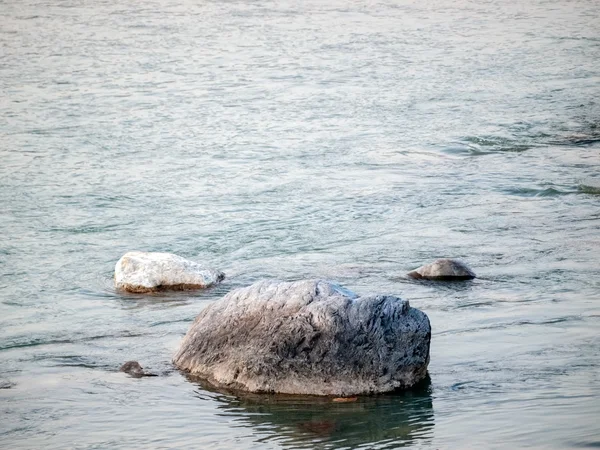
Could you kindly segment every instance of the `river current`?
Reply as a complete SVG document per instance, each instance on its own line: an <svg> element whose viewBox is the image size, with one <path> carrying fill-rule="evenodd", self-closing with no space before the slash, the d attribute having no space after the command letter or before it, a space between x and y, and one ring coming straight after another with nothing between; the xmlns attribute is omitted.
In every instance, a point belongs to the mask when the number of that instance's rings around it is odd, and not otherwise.
<svg viewBox="0 0 600 450"><path fill-rule="evenodd" d="M600 4L596 1L332 1L0 0L0 447L8 449L201 448L219 449L344 448L600 448ZM409 391L339 403L317 398L239 395L215 392L173 370L169 360L196 314L227 292L262 278L332 280L360 294L387 293L401 296L429 315L433 329L428 381ZM228 276L221 286L206 291L132 295L115 291L112 278L115 262L128 250L172 252L223 270ZM440 256L462 258L479 275L474 281L445 284L408 280L405 273ZM160 377L133 379L118 371L119 365L133 358Z"/></svg>

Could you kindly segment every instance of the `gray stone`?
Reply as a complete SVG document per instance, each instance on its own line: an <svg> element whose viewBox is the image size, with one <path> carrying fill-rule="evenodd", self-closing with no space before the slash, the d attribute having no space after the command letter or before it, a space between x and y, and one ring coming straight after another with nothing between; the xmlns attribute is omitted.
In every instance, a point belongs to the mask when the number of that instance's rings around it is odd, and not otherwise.
<svg viewBox="0 0 600 450"><path fill-rule="evenodd" d="M117 288L130 292L143 293L170 289L179 290L207 288L218 283L224 279L224 274L217 270L207 268L197 263L169 253L147 252L132 251L127 253L120 258L115 267L115 284Z"/></svg>
<svg viewBox="0 0 600 450"><path fill-rule="evenodd" d="M448 281L457 280L463 280L472 279L476 277L475 273L465 264L457 260L449 259L439 259L431 263L420 267L409 273L408 276L417 279L444 280Z"/></svg>
<svg viewBox="0 0 600 450"><path fill-rule="evenodd" d="M428 363L431 331L428 316L398 297L381 295L360 297L337 285L321 280L286 282L265 280L234 291L202 310L189 330L173 360L177 367L219 388L270 393L344 396L385 392L412 386L425 377Z"/></svg>
<svg viewBox="0 0 600 450"><path fill-rule="evenodd" d="M135 378L147 377L156 376L156 375L151 373L145 372L142 366L136 361L128 361L121 366L119 370L126 373Z"/></svg>

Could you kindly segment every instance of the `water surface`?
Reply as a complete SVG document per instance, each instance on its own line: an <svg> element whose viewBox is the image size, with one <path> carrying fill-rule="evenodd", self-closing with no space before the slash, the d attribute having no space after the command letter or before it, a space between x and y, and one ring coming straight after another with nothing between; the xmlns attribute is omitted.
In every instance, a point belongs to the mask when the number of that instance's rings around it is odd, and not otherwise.
<svg viewBox="0 0 600 450"><path fill-rule="evenodd" d="M0 446L10 448L400 448L582 448L600 446L600 306L600 65L600 7L596 1L455 2L317 1L302 2L240 1L169 2L165 0L49 2L5 0L0 2L0 230ZM429 315L433 329L429 381L413 391L337 404L313 398L257 397L216 393L172 370L170 358L197 312L232 289L265 277L292 280L310 277L333 279L358 293L389 293L402 296ZM207 291L135 295L116 293L111 282L115 263L125 251L169 251L223 269L228 277L223 285ZM408 280L405 273L438 257L463 257L480 276L471 282L442 285ZM132 358L160 376L133 380L115 370Z"/></svg>

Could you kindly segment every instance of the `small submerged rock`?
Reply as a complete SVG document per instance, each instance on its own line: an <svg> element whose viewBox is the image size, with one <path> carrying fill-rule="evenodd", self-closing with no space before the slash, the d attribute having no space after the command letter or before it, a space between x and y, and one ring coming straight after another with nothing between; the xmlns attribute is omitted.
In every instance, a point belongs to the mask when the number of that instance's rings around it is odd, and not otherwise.
<svg viewBox="0 0 600 450"><path fill-rule="evenodd" d="M207 288L216 284L223 280L225 276L222 272L204 267L200 264L169 253L131 251L127 253L120 258L115 267L115 284L117 288L130 292L138 293L151 292L170 289L175 290L181 290Z"/></svg>
<svg viewBox="0 0 600 450"><path fill-rule="evenodd" d="M128 361L120 367L119 371L124 372L135 378L148 377L157 376L157 375L150 373L144 371L142 366L136 361Z"/></svg>
<svg viewBox="0 0 600 450"><path fill-rule="evenodd" d="M17 385L13 382L9 380L1 379L0 380L0 389L10 389Z"/></svg>
<svg viewBox="0 0 600 450"><path fill-rule="evenodd" d="M475 273L465 264L460 261L452 259L439 259L431 263L420 267L409 273L408 276L417 279L423 279L449 281L456 280L465 280L472 279L476 277Z"/></svg>
<svg viewBox="0 0 600 450"><path fill-rule="evenodd" d="M593 194L600 194L600 178L586 178L579 183L579 190L584 193Z"/></svg>
<svg viewBox="0 0 600 450"><path fill-rule="evenodd" d="M430 323L426 314L410 306L407 301L394 296L378 295L361 297L335 284L320 280L285 282L265 280L230 292L226 296L203 309L186 335L173 361L177 367L210 383L219 388L256 392L319 395L342 397L391 391L412 386L426 376L431 333Z"/></svg>

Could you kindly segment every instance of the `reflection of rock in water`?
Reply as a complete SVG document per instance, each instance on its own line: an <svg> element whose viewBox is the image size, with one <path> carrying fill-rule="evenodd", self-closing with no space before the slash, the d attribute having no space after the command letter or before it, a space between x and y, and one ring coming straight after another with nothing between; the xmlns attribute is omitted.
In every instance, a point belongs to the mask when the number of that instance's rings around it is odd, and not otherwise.
<svg viewBox="0 0 600 450"><path fill-rule="evenodd" d="M219 408L228 416L243 424L259 431L261 436L268 434L267 440L276 442L280 445L291 448L353 448L370 444L379 448L396 448L410 445L426 443L432 434L434 423L432 400L430 392L430 381L428 376L425 381L409 391L373 396L358 397L356 401L344 402L335 401L330 397L317 397L242 393L238 392L215 398ZM191 378L194 382L198 382L204 390L213 390L213 388L196 379Z"/></svg>

